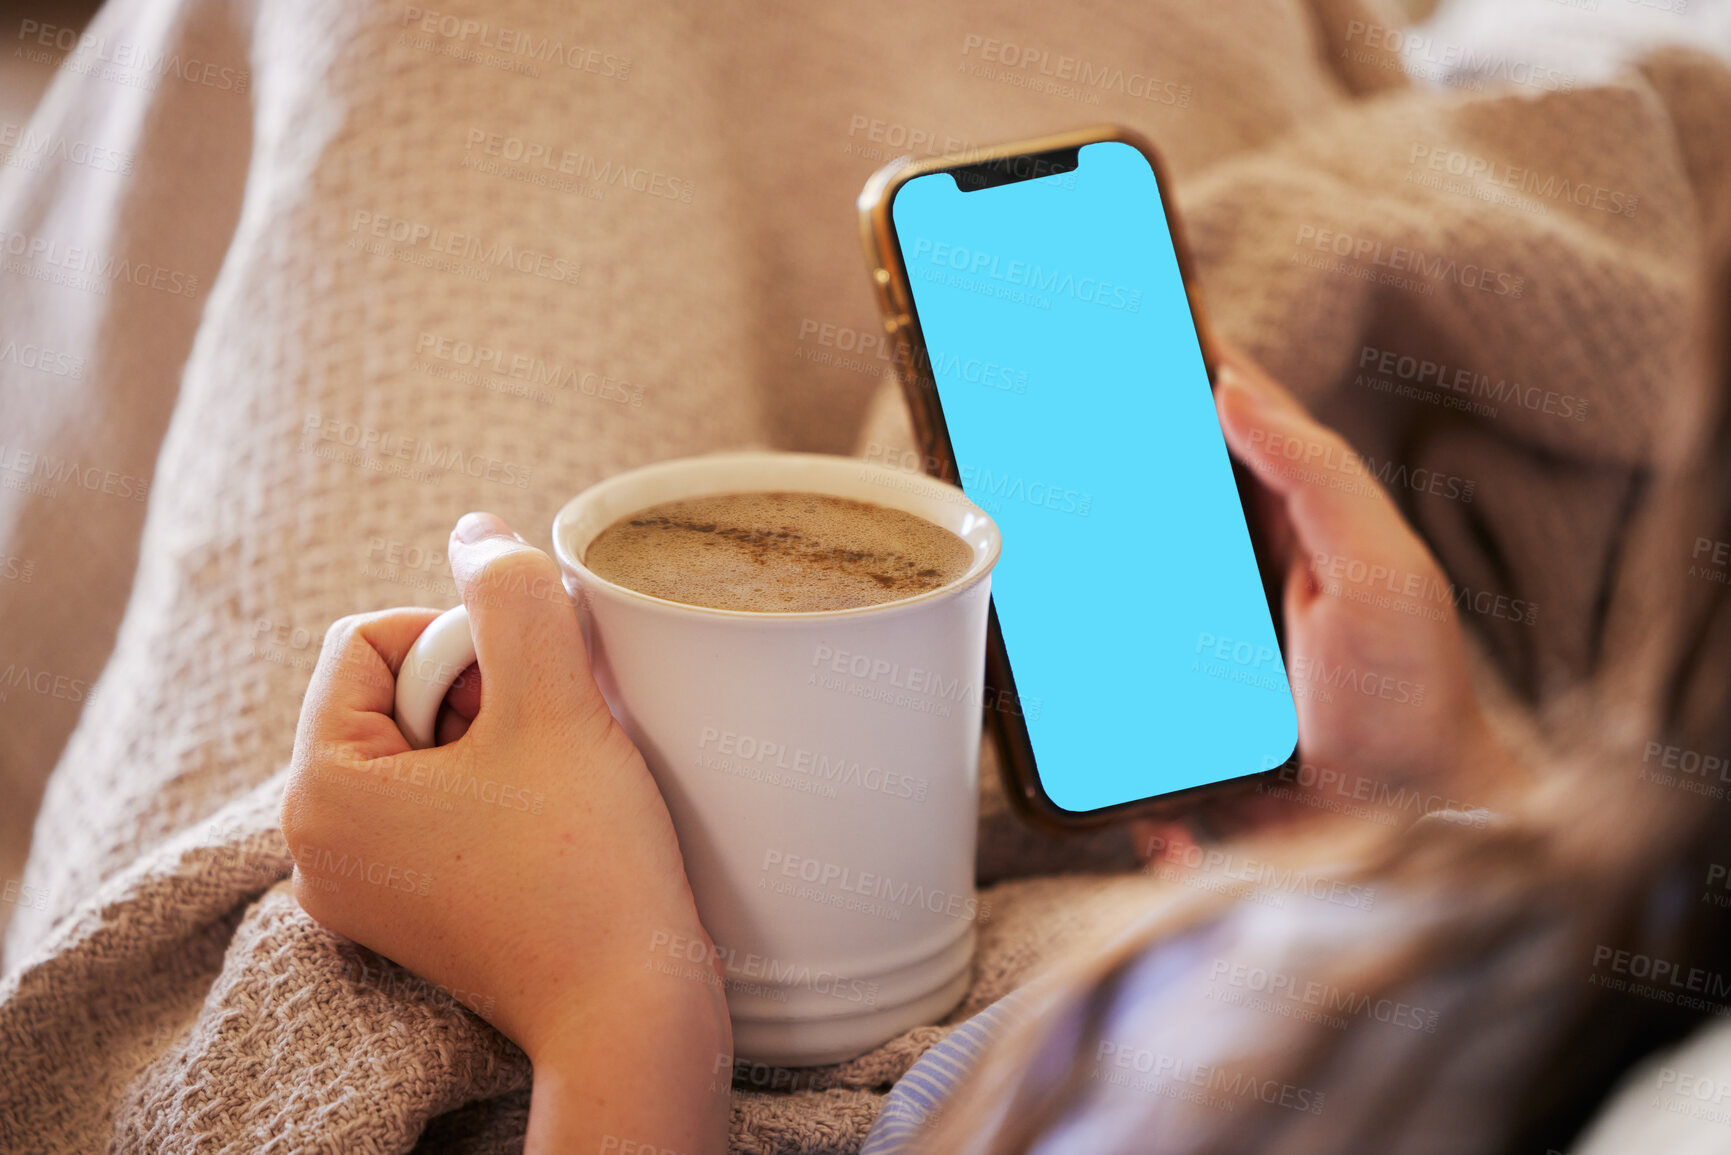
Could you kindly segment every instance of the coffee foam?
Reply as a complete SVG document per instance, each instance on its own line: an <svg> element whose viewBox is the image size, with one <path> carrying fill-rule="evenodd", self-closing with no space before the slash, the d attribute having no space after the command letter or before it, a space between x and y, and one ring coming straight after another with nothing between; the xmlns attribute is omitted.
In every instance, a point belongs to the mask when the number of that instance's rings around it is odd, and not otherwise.
<svg viewBox="0 0 1731 1155"><path fill-rule="evenodd" d="M721 609L783 613L839 610L896 601L945 586L965 573L972 562L972 549L956 535L913 514L871 503L816 493L758 492L707 496L659 504L619 519L596 537L585 552L584 565L606 580L667 600Z"/></svg>

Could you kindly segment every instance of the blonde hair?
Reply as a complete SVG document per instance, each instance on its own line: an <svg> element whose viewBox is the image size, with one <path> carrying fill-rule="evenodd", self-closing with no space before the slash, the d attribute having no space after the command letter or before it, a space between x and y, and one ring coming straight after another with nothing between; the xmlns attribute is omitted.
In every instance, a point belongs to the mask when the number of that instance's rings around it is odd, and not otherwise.
<svg viewBox="0 0 1731 1155"><path fill-rule="evenodd" d="M1722 806L1695 793L1639 780L1638 771L1654 743L1697 751L1731 751L1731 586L1690 578L1661 545L1625 566L1603 593L1607 604L1641 584L1631 611L1607 607L1596 623L1601 665L1596 675L1546 708L1551 734L1571 733L1494 822L1481 827L1432 821L1383 833L1360 859L1356 879L1402 893L1437 917L1411 935L1332 959L1317 977L1343 988L1388 994L1439 974L1473 972L1540 922L1553 926L1567 950L1549 957L1586 959L1595 949L1631 950L1731 975L1731 918L1715 904L1693 901L1715 847L1731 847L1731 797ZM1084 1103L1094 1046L1131 969L1148 951L1225 913L1233 894L1189 898L1134 927L1081 945L1044 977L1049 993L1032 1012L1014 1018L912 1146L917 1155L1013 1155L1027 1151ZM1652 1003L1581 981L1558 996L1570 1000L1538 1060L1519 1065L1500 1116L1485 1123L1506 1150L1564 1147L1621 1072L1643 1053L1684 1034L1703 1014ZM1674 467L1635 481L1643 499L1618 529L1633 552L1718 529L1718 540L1731 540L1731 431L1721 397ZM1222 1116L1192 1151L1244 1154L1287 1150L1396 1151L1406 1104L1390 1102L1322 1124L1262 1106ZM1310 1087L1324 1082L1355 1034L1294 1022L1271 1044L1241 1059L1259 1075ZM1486 1012L1457 1018L1433 1035L1415 1035L1408 1058L1420 1073L1441 1063L1512 998L1506 977L1490 968L1477 988ZM1151 1130L1137 1142L1140 1152L1179 1150L1181 1141ZM1727 361L1717 332L1713 351Z"/></svg>

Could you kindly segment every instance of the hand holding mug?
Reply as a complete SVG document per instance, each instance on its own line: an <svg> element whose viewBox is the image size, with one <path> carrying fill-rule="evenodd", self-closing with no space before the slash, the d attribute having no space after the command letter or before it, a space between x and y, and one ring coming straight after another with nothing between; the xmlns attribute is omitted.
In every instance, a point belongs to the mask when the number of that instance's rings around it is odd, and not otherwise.
<svg viewBox="0 0 1731 1155"><path fill-rule="evenodd" d="M412 643L438 611L398 609L346 617L330 627L303 706L283 809L283 830L296 859L295 897L311 917L443 987L523 1047L543 1075L605 1056L621 1072L629 1052L665 1037L680 1041L670 1054L652 1059L672 1102L690 1102L711 1113L667 1131L663 1112L608 1122L618 1133L656 1135L675 1150L698 1149L718 1126L725 1137L725 1093L717 1116L711 1099L716 1056L732 1052L721 983L694 982L642 968L653 935L674 933L709 942L697 915L668 811L642 757L610 713L592 676L575 612L553 559L529 546L492 515L470 514L457 524L449 552L486 679L484 699L467 732L447 746L413 751L393 719L396 673ZM635 1008L614 1050L593 1051L614 1008ZM667 1033L650 1030L645 1013L678 1019ZM682 1098L670 1092L683 1077L704 1092ZM607 1086L605 1070L584 1074L598 1094ZM566 1048L587 1043L589 1056L567 1056Z"/></svg>
<svg viewBox="0 0 1731 1155"><path fill-rule="evenodd" d="M725 993L738 1052L755 1061L804 1066L847 1059L952 1009L967 989L975 941L974 845L989 575L1002 545L994 522L952 485L851 459L804 454L740 453L658 463L607 479L567 502L552 527L558 565L482 515L465 518L450 552L465 604L443 615L404 610L338 623L309 692L284 830L385 856L423 876L489 855L501 871L527 853L534 890L567 888L540 918L557 920L547 965L556 967L566 932L577 933L568 965L619 974L619 963ZM666 502L731 503L742 494L862 518L855 537L808 555L830 571L866 558L910 568L866 575L869 597L837 607L732 608L653 595L603 577L584 563L605 531ZM474 981L421 939L448 944L474 916L489 933L504 926L470 894L448 924L428 915L386 935L401 912L382 895L320 894L316 875L301 882L311 914L442 984ZM462 816L412 815L403 830L350 806L350 762L409 809L458 805ZM906 554L854 548L891 525L944 538L957 553L951 570L923 569ZM783 589L756 567L765 541L808 541L779 520L765 530L741 530L748 556L741 592ZM439 713L453 678L473 661L485 677L481 703ZM426 848L455 845L465 857L430 862ZM519 832L541 810L559 800L570 808ZM501 1030L534 1032L505 1009ZM699 555L713 525L691 523ZM682 573L710 572L722 550ZM544 858L575 858L571 871Z"/></svg>

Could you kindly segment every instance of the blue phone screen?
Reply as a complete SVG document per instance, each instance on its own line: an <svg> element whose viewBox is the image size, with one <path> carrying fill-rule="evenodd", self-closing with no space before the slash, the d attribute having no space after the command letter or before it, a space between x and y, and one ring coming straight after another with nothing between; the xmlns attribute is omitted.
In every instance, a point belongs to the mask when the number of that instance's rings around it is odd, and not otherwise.
<svg viewBox="0 0 1731 1155"><path fill-rule="evenodd" d="M1086 812L1274 768L1288 759L1296 745L1296 712L1214 405L1154 172L1142 152L1123 142L1082 145L1075 170L964 192L949 172L915 177L899 189L891 210L965 493L998 520L1006 545L993 577L994 600L1044 791L1063 810Z"/></svg>

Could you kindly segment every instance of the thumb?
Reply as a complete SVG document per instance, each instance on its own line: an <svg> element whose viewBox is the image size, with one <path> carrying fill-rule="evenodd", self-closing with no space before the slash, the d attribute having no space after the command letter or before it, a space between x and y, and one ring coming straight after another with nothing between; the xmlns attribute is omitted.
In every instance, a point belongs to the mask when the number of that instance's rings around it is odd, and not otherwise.
<svg viewBox="0 0 1731 1155"><path fill-rule="evenodd" d="M1320 555L1346 557L1372 564L1390 554L1406 555L1418 542L1364 459L1339 433L1317 422L1299 402L1260 371L1242 363L1228 362L1218 372L1217 400L1223 432L1231 449L1285 505L1288 520L1306 561Z"/></svg>
<svg viewBox="0 0 1731 1155"><path fill-rule="evenodd" d="M508 716L551 703L586 714L607 709L592 675L572 599L563 586L558 566L547 554L529 545L498 516L474 511L461 517L451 535L449 554L454 578L470 615L479 666L486 688L481 716Z"/></svg>

